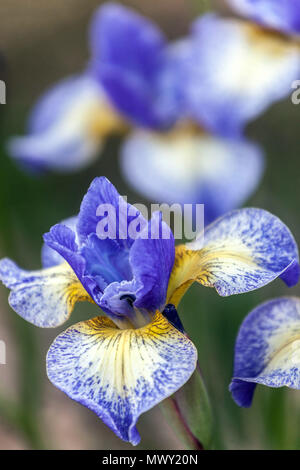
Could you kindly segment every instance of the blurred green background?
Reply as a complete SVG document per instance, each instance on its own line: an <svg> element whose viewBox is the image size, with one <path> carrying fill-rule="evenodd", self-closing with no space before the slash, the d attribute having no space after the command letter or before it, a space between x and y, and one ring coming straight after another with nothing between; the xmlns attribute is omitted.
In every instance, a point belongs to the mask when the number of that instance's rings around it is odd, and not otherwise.
<svg viewBox="0 0 300 470"><path fill-rule="evenodd" d="M7 86L7 104L0 107L0 256L9 256L26 269L39 268L42 236L53 224L76 213L88 186L95 176L105 175L115 184L121 194L127 194L130 202L144 202L150 204L127 187L121 176L118 161L119 140L109 140L102 155L94 165L78 173L67 175L52 174L39 178L22 173L8 157L5 151L5 142L9 136L23 133L27 114L35 99L50 85L61 78L80 71L88 59L87 26L93 11L101 2L94 0L54 0L50 2L45 0L1 0L0 9L1 26L0 35L0 49L4 65L0 78L5 79ZM275 390L264 387L258 387L252 408L247 410L238 408L229 396L228 387L231 378L234 343L238 328L245 315L260 302L281 295L300 295L300 287L288 289L278 279L268 287L248 294L222 299L212 290L194 286L185 297L180 306L180 314L186 329L198 347L200 363L211 398L215 423L214 448L222 449L300 449L300 392L284 389ZM7 365L0 365L0 449L44 448L61 449L120 449L133 448L115 437L92 412L72 401L48 382L45 370L45 354L55 336L66 327L49 330L38 329L17 317L7 304L7 289L0 287L0 340L5 341L7 349ZM300 240L299 198L300 194L300 160L299 122L300 109L288 99L275 105L247 129L248 136L264 146L267 158L266 172L260 188L247 205L260 207L275 213L290 227L296 238ZM119 2L136 9L157 22L171 39L186 34L190 20L207 7L208 1L194 0L166 0L155 2L135 0ZM142 438L141 449L178 449L183 448L171 429L163 422L159 409L155 409L140 418L139 427ZM96 307L83 304L76 306L71 323L97 315ZM222 1L209 3L214 8L222 6Z"/></svg>

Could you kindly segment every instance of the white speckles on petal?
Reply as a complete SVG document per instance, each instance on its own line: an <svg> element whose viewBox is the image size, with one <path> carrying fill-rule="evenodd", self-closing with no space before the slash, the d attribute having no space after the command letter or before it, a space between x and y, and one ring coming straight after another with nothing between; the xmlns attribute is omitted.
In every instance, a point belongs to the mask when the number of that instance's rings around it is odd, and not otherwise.
<svg viewBox="0 0 300 470"><path fill-rule="evenodd" d="M9 298L9 304L21 317L39 327L56 327L65 322L69 317L76 302L82 300L92 300L81 284L73 271L67 263L54 267L37 271L26 271L21 269L9 259L2 259L0 262L0 279L11 291Z"/></svg>

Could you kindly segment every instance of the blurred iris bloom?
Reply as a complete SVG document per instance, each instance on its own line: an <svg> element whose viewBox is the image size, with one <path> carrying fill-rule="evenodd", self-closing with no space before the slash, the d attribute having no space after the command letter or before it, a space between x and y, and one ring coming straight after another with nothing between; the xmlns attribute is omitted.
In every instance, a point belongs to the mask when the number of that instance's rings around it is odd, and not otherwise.
<svg viewBox="0 0 300 470"><path fill-rule="evenodd" d="M274 215L259 209L244 209L231 212L214 222L190 244L175 247L173 235L157 211L148 223L135 207L129 205L106 178L101 177L94 180L83 200L78 217L67 220L65 224L55 225L44 237L43 262L47 266L38 271L24 271L8 258L0 261L0 275L2 282L10 289L9 304L20 316L39 327L57 327L68 319L76 302L86 300L98 305L103 310L98 317L75 324L59 335L49 349L47 360L48 375L53 384L72 398L92 410L122 439L136 445L140 440L136 425L139 416L175 392L187 382L196 367L197 357L196 348L186 335L176 309L182 297L194 281L206 287L214 287L221 296L243 293L259 288L280 277L289 285L296 283L299 276L297 246L288 228ZM108 232L99 230L98 208L104 204L115 209L117 224L114 238L106 238ZM136 238L130 235L132 226L138 227ZM108 211L107 220L111 222L112 212ZM154 238L149 237L153 233L159 234Z"/></svg>
<svg viewBox="0 0 300 470"><path fill-rule="evenodd" d="M121 167L126 179L136 190L152 200L169 203L205 203L205 214L206 222L210 222L220 215L243 204L259 184L264 170L264 160L261 148L243 138L233 139L211 134L206 123L190 105L190 97L185 89L193 79L190 75L195 45L194 37L188 36L173 43L168 43L162 32L153 24L141 16L116 4L110 4L100 8L94 19L91 30L92 58L91 67L112 103L132 124L134 128L121 149ZM205 82L199 83L198 68L194 80L195 88L206 88L205 93L209 96L215 92ZM215 119L220 118L218 109ZM205 112L205 108L200 104L201 109Z"/></svg>
<svg viewBox="0 0 300 470"><path fill-rule="evenodd" d="M251 406L256 385L261 384L276 388L285 386L295 389L300 389L300 299L295 297L282 297L264 303L253 310L245 319L242 324L236 341L235 350L234 375L230 388L233 398L238 405L244 407Z"/></svg>
<svg viewBox="0 0 300 470"><path fill-rule="evenodd" d="M108 3L97 10L92 20L89 32L91 55L89 63L82 74L64 80L45 93L34 107L29 118L28 136L11 138L8 144L8 152L24 166L38 170L72 171L77 170L91 163L99 153L104 140L110 133L123 133L138 120L143 125L161 129L166 128L174 123L178 115L179 105L174 86L173 60L167 52L166 39L156 26L136 13L117 4Z"/></svg>
<svg viewBox="0 0 300 470"><path fill-rule="evenodd" d="M114 110L101 87L88 72L63 80L43 95L34 107L30 115L28 125L28 135L21 137L14 137L9 140L7 145L8 151L13 158L17 160L20 166L34 172L42 172L50 170L62 172L70 172L79 170L93 162L100 152L106 137L112 133L124 133L126 125L120 115Z"/></svg>
<svg viewBox="0 0 300 470"><path fill-rule="evenodd" d="M231 210L240 207L256 190L264 173L265 163L263 152L258 144L242 139L230 139L214 136L198 128L184 127L179 127L165 134L147 132L143 130L136 131L129 136L124 143L121 152L121 164L122 172L129 184L138 192L153 201L171 204L178 203L182 205L189 204L204 204L205 224L209 224L218 217Z"/></svg>
<svg viewBox="0 0 300 470"><path fill-rule="evenodd" d="M261 114L273 103L290 95L292 84L300 75L300 0L226 0L235 13L242 15L244 19L232 18L223 18L215 14L207 14L198 19L193 26L191 37L192 44L186 66L186 99L188 107L208 129L225 136L240 136L248 122Z"/></svg>
<svg viewBox="0 0 300 470"><path fill-rule="evenodd" d="M64 171L77 170L92 162L99 153L106 136L113 132L125 133L128 129L133 129L121 152L121 163L124 175L132 186L151 200L169 203L204 203L206 223L239 206L254 192L262 177L264 166L263 154L259 147L243 138L234 139L215 136L204 130L205 120L199 119L198 114L191 109L186 89L190 79L190 62L195 43L190 36L170 44L156 25L132 10L114 3L109 3L97 9L89 30L91 57L87 68L82 75L65 80L46 93L33 109L29 121L29 135L10 139L9 151L21 164L37 169ZM213 91L207 86L206 92L209 96Z"/></svg>
<svg viewBox="0 0 300 470"><path fill-rule="evenodd" d="M102 87L87 67L81 74L64 79L50 89L40 98L31 111L28 121L28 134L23 137L13 137L8 141L7 148L9 153L21 166L30 171L37 172L43 172L49 170L61 172L70 172L79 170L93 162L100 153L106 138L112 134L123 134L127 129L127 125L122 116L115 110Z"/></svg>

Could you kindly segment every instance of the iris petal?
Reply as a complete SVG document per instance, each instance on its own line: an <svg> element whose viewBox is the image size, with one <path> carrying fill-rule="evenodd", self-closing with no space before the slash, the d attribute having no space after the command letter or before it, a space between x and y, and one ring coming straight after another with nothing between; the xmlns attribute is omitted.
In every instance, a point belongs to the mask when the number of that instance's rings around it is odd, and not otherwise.
<svg viewBox="0 0 300 470"><path fill-rule="evenodd" d="M186 204L199 203L204 204L205 216L205 222L209 223L219 216L241 205L251 194L260 182L264 168L264 160L262 152L258 146L245 140L225 139L203 134L196 134L188 129L179 129L164 136L148 132L138 131L129 137L122 148L122 171L129 183L141 193L150 199L171 204L176 203Z"/></svg>
<svg viewBox="0 0 300 470"><path fill-rule="evenodd" d="M77 301L92 300L74 273L67 263L54 267L38 271L26 271L21 269L9 259L2 259L0 262L0 279L11 291L9 298L9 304L21 317L33 324L40 327L55 327L65 322L69 317Z"/></svg>
<svg viewBox="0 0 300 470"><path fill-rule="evenodd" d="M250 19L268 27L273 28L288 34L300 34L300 0L282 0L278 1L270 0L227 0L228 3L239 13Z"/></svg>
<svg viewBox="0 0 300 470"><path fill-rule="evenodd" d="M251 405L256 384L262 384L272 387L280 387L284 386L300 389L300 298L286 297L266 302L255 309L246 317L241 326L236 342L235 349L234 376L230 388L233 398L238 405L246 407Z"/></svg>
<svg viewBox="0 0 300 470"><path fill-rule="evenodd" d="M48 375L52 383L72 398L91 409L122 439L136 445L140 440L136 425L139 416L176 391L188 380L196 367L197 351L192 342L169 323L158 311L151 324L139 329L118 330L108 318L100 317L74 325L56 338L49 351L47 359Z"/></svg>
<svg viewBox="0 0 300 470"><path fill-rule="evenodd" d="M91 40L92 58L90 68L91 74L99 80L114 106L132 122L142 126L157 128L164 127L171 125L176 117L177 109L175 93L176 83L174 71L175 64L173 53L167 49L165 39L161 31L150 21L128 8L115 4L108 4L99 8L92 22L90 36Z"/></svg>
<svg viewBox="0 0 300 470"><path fill-rule="evenodd" d="M222 135L231 136L241 135L246 124L260 114L270 105L288 95L291 90L291 83L299 77L300 63L300 54L299 45L278 34L267 32L252 24L233 19L223 19L209 13L196 22L194 26L189 60L185 61L186 80L185 85L187 105L189 111L199 123L211 131Z"/></svg>
<svg viewBox="0 0 300 470"><path fill-rule="evenodd" d="M47 268L55 266L64 262L64 259L58 252L51 248L45 243L43 244L41 255L43 268ZM61 224L64 225L72 230L75 234L75 242L78 243L78 239L76 231L77 218L76 216L68 218L62 221Z"/></svg>
<svg viewBox="0 0 300 470"><path fill-rule="evenodd" d="M168 292L168 302L176 305L192 282L196 281L205 286L214 287L221 296L226 296L251 291L267 284L281 275L290 287L299 281L299 269L297 269L299 260L297 245L291 233L281 220L263 209L248 208L231 212L218 219L199 234L194 242L177 247L176 251L174 267L171 275Z"/></svg>
<svg viewBox="0 0 300 470"><path fill-rule="evenodd" d="M24 137L13 137L8 143L8 151L17 161L33 169L68 171L76 170L92 162L99 152L103 137L112 130L121 127L120 119L110 108L99 85L91 78L85 75L64 80L44 95L35 107L29 121L29 134Z"/></svg>
<svg viewBox="0 0 300 470"><path fill-rule="evenodd" d="M167 224L162 221L162 216L158 211L153 215L147 227L138 239L134 243L130 251L130 261L134 277L141 286L135 293L136 297L135 306L139 308L143 308L152 311L160 308L165 304L169 279L174 262L175 253L174 244L174 238L172 232ZM149 239L142 238L146 230L148 233ZM158 238L152 238L154 233Z"/></svg>
<svg viewBox="0 0 300 470"><path fill-rule="evenodd" d="M82 201L79 214L77 228L80 243L85 243L89 235L97 232L97 228L98 224L101 219L98 210L100 206L108 212L108 221L110 225L116 227L114 238L123 249L129 249L134 240L128 236L128 225L139 216L139 211L125 201L108 179L104 177L100 177L94 179ZM144 220L140 214L139 218L146 224L145 218Z"/></svg>

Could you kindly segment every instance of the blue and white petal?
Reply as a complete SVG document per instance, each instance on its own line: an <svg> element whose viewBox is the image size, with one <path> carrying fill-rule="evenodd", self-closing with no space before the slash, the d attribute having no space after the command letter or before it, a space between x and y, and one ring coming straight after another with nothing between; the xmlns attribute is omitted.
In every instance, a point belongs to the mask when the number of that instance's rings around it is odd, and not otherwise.
<svg viewBox="0 0 300 470"><path fill-rule="evenodd" d="M42 264L43 268L47 268L51 267L56 266L63 263L64 259L58 252L51 248L45 243L44 244L42 248L41 253ZM78 245L78 238L76 230L77 219L77 215L69 218L62 221L61 224L66 226L72 230L75 234L75 241Z"/></svg>
<svg viewBox="0 0 300 470"><path fill-rule="evenodd" d="M74 325L56 338L48 353L47 360L47 374L53 384L72 398L95 412L118 437L135 445L141 440L136 425L139 416L178 390L191 376L196 366L197 356L196 348L189 339L170 324L158 311L152 322L143 328L121 330L116 328L112 321L105 317L99 317Z"/></svg>
<svg viewBox="0 0 300 470"><path fill-rule="evenodd" d="M245 16L245 17L262 25L282 32L290 35L295 34L295 35L300 34L300 0L227 0L227 3L238 13Z"/></svg>
<svg viewBox="0 0 300 470"><path fill-rule="evenodd" d="M92 300L85 290L72 270L67 263L52 268L36 271L26 271L19 268L15 263L8 259L2 259L0 262L0 279L11 291L9 298L9 304L22 318L35 325L41 327L57 327L66 321L69 317L77 301Z"/></svg>
<svg viewBox="0 0 300 470"><path fill-rule="evenodd" d="M161 31L150 21L132 10L114 3L110 3L99 8L94 17L90 32L91 51L92 57L90 67L90 72L101 84L115 107L130 121L141 126L153 128L159 128L171 125L175 117L174 113L173 80L173 72L174 60L166 49L166 41Z"/></svg>
<svg viewBox="0 0 300 470"><path fill-rule="evenodd" d="M227 296L251 291L261 287L280 277L291 287L299 281L299 258L297 245L290 231L282 221L267 211L253 208L248 208L233 211L219 218L196 237L195 241L185 245L178 246L176 250L174 267L171 275L168 296L168 302L176 305L180 300L186 289L195 281L207 287L214 287L220 296Z"/></svg>
<svg viewBox="0 0 300 470"><path fill-rule="evenodd" d="M29 134L23 137L12 137L8 143L8 150L11 156L21 163L31 169L66 171L78 170L92 162L99 153L103 137L112 129L116 128L119 123L119 118L110 107L104 94L98 83L87 75L82 75L62 81L42 97L35 107L29 119Z"/></svg>
<svg viewBox="0 0 300 470"><path fill-rule="evenodd" d="M131 277L126 279L125 275L120 282L113 282L105 288L104 293L99 302L100 307L115 321L114 313L121 316L127 316L134 325L139 324L141 314L140 310L154 313L157 309L162 309L165 304L166 300L169 279L174 262L175 249L174 248L174 238L171 230L167 224L163 222L161 213L155 212L148 224L133 243L129 253L129 257L130 269L126 271L131 273ZM120 257L120 262L122 265L122 257ZM113 250L117 251L116 246ZM148 318L148 312L145 317Z"/></svg>
<svg viewBox="0 0 300 470"><path fill-rule="evenodd" d="M157 309L161 309L165 305L169 279L174 262L175 252L175 246L173 234L169 227L162 219L162 214L155 211L147 227L133 244L131 249L129 258L134 278L142 285L136 292L136 300L134 303L135 307L146 309L153 312ZM147 234L149 238L143 238Z"/></svg>
<svg viewBox="0 0 300 470"><path fill-rule="evenodd" d="M149 199L163 203L198 204L204 204L205 222L209 223L219 216L240 206L254 191L260 182L264 168L264 158L262 152L258 146L245 140L227 139L215 137L207 134L196 134L184 129L163 135L138 131L131 135L123 145L121 165L122 171L130 185Z"/></svg>
<svg viewBox="0 0 300 470"><path fill-rule="evenodd" d="M190 57L185 62L186 81L184 83L186 94L186 102L189 113L202 125L210 131L229 136L241 135L246 124L262 113L273 103L287 96L291 90L291 83L299 78L300 66L300 58L299 45L280 35L267 32L253 24L234 19L224 19L212 14L206 14L194 24L191 40Z"/></svg>
<svg viewBox="0 0 300 470"><path fill-rule="evenodd" d="M240 406L247 407L251 406L256 384L261 384L276 388L284 386L300 389L300 298L286 297L266 302L256 308L246 317L241 326L238 334L235 347L234 374L230 387L233 399Z"/></svg>

